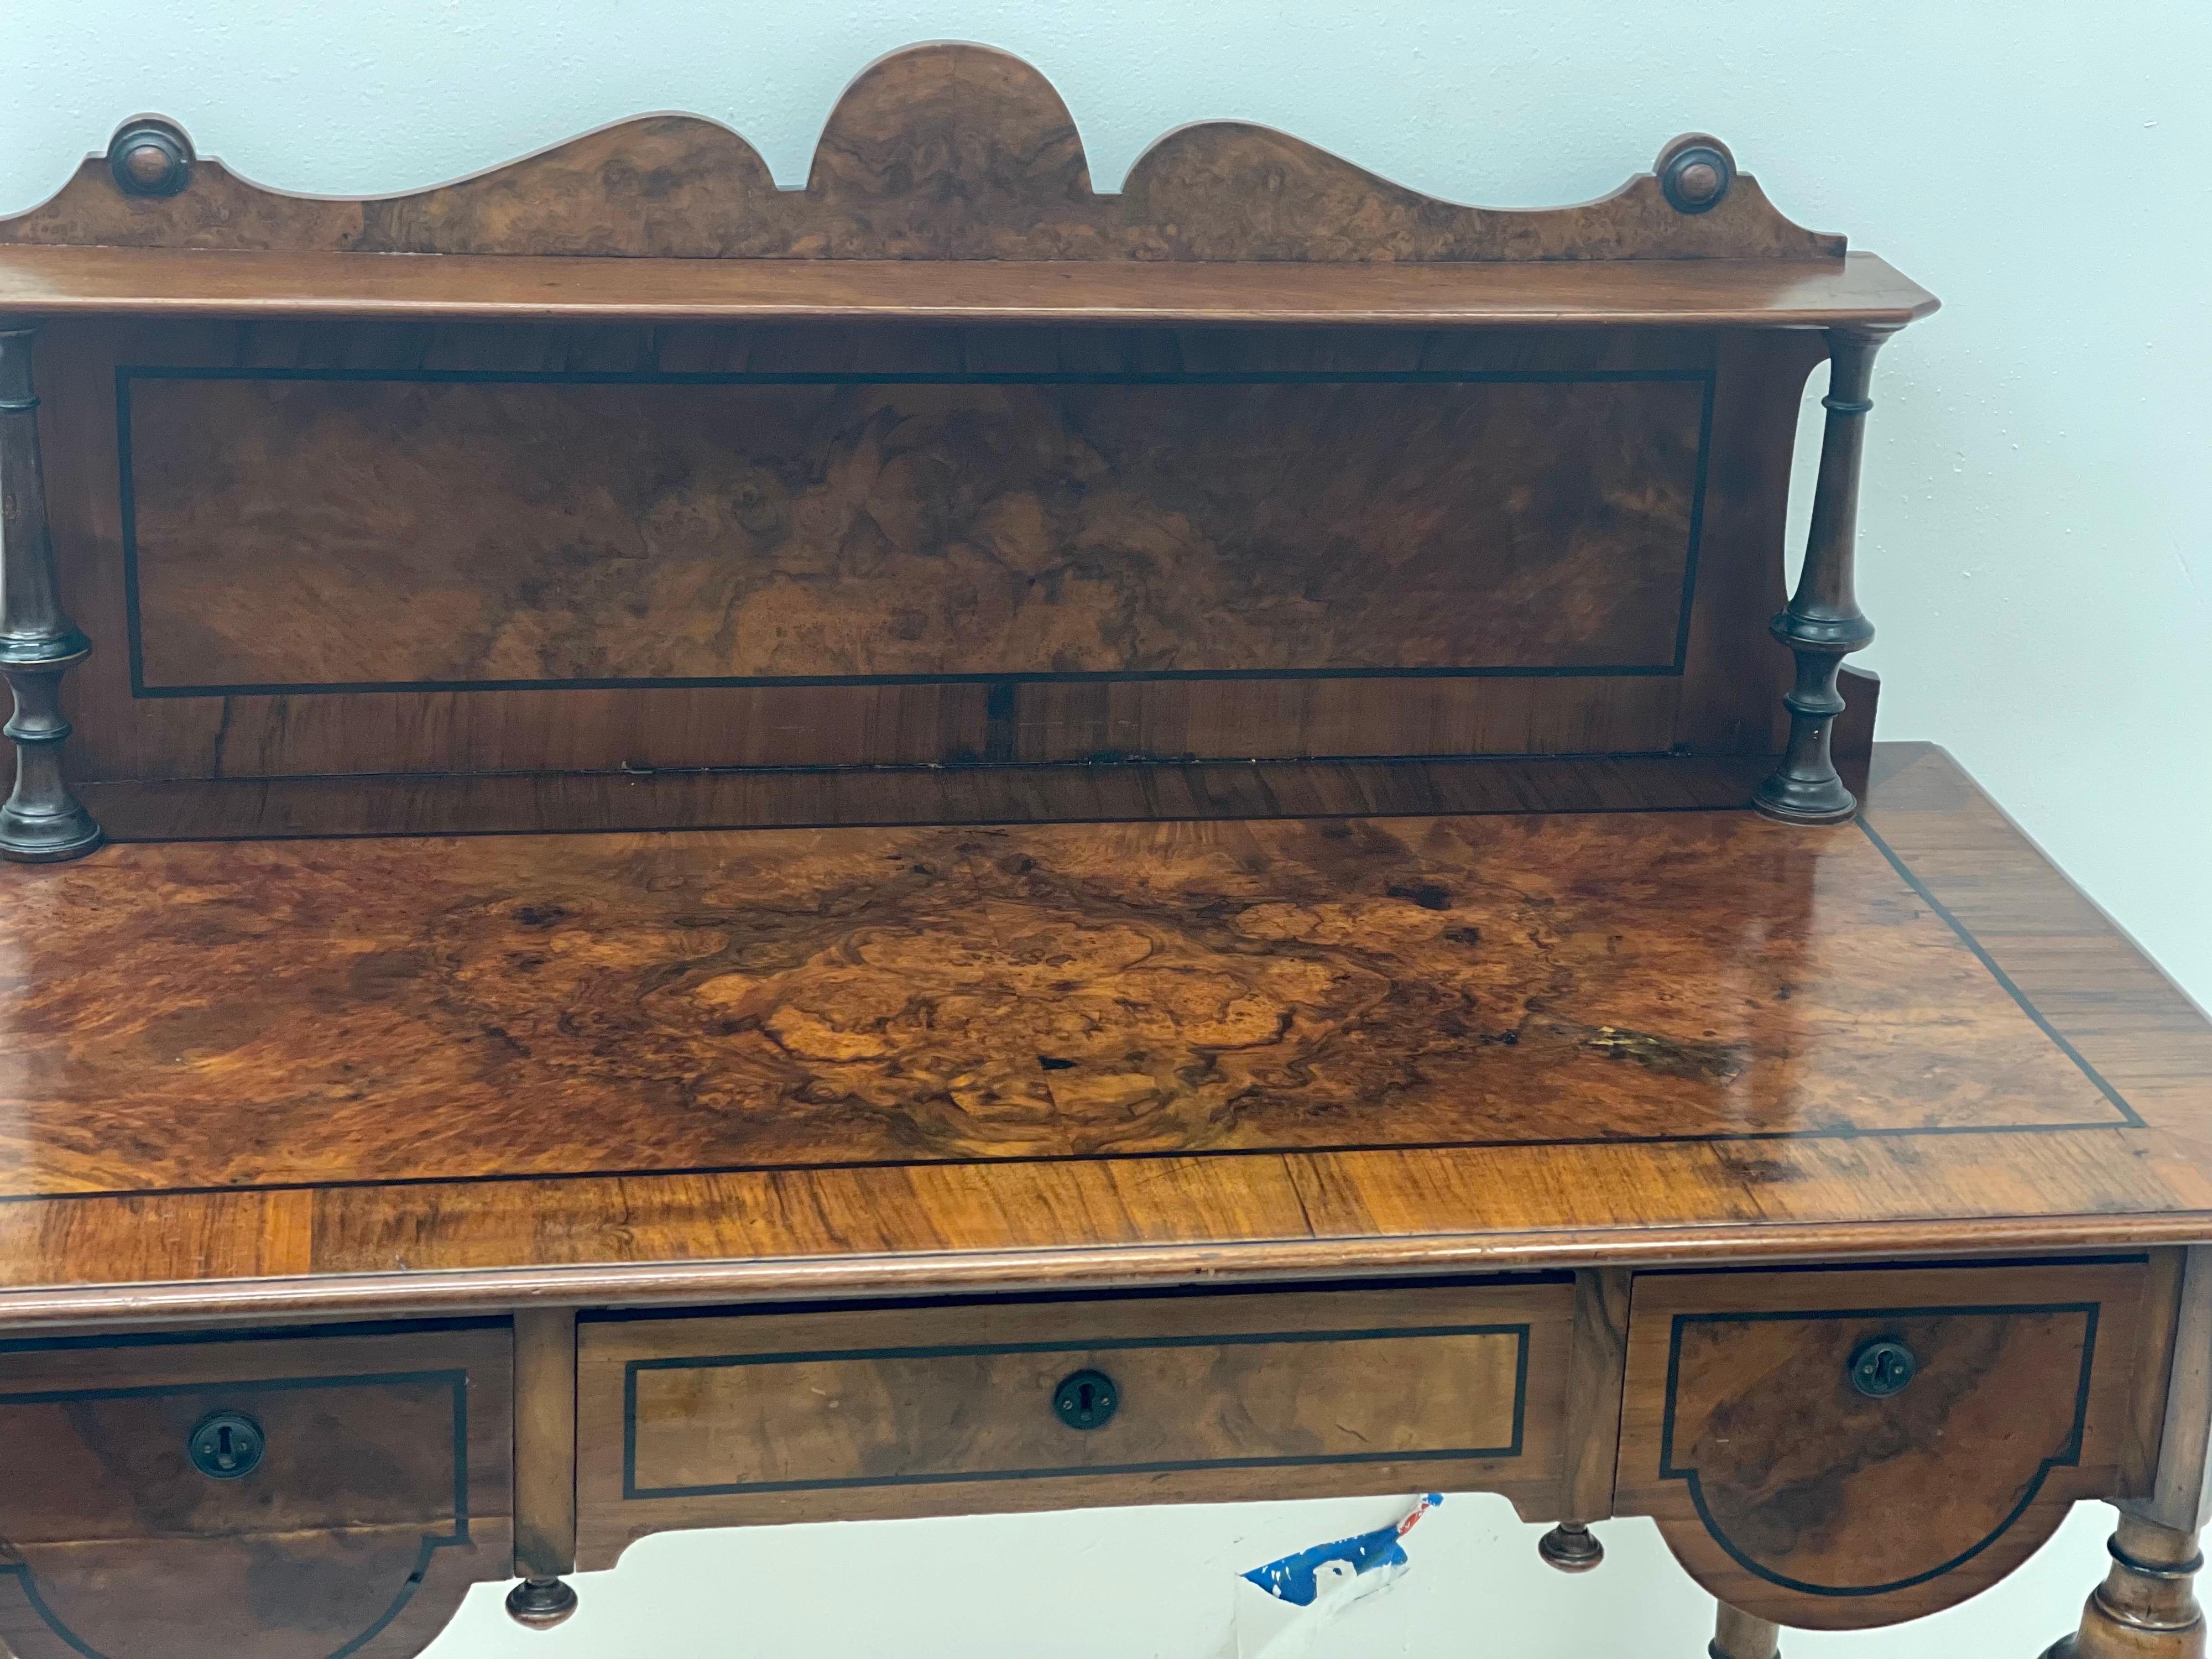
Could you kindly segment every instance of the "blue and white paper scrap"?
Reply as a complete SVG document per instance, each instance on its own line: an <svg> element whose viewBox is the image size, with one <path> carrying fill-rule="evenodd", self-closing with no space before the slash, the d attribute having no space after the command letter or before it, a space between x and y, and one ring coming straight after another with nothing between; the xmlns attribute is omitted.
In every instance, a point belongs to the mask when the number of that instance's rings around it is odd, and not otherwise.
<svg viewBox="0 0 2212 1659"><path fill-rule="evenodd" d="M1237 1621L1238 1659L1291 1659L1315 1652L1322 1631L1353 1605L1389 1587L1407 1571L1411 1563L1401 1540L1428 1511L1443 1502L1442 1494L1423 1494L1395 1520L1371 1531L1310 1547L1242 1574L1241 1580L1265 1595L1265 1602L1248 1590L1240 1595Z"/></svg>

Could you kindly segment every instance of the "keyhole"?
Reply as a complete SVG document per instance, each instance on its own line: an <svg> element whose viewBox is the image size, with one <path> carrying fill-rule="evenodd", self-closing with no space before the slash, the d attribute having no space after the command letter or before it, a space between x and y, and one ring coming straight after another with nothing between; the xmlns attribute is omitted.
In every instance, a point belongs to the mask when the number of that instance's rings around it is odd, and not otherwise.
<svg viewBox="0 0 2212 1659"><path fill-rule="evenodd" d="M194 1429L188 1441L189 1459L198 1471L216 1480L232 1480L245 1477L258 1467L266 1448L262 1429L251 1419L235 1412L218 1412L206 1418Z"/></svg>
<svg viewBox="0 0 2212 1659"><path fill-rule="evenodd" d="M1054 1402L1055 1413L1068 1427L1086 1431L1100 1427L1114 1415L1118 1405L1118 1391L1112 1380L1101 1372L1087 1370L1075 1373L1064 1379L1055 1390Z"/></svg>
<svg viewBox="0 0 2212 1659"><path fill-rule="evenodd" d="M1911 1382L1917 1370L1917 1358L1906 1345L1893 1339L1881 1339L1865 1344L1854 1353L1848 1367L1850 1383L1856 1391L1870 1398L1884 1398L1899 1393Z"/></svg>

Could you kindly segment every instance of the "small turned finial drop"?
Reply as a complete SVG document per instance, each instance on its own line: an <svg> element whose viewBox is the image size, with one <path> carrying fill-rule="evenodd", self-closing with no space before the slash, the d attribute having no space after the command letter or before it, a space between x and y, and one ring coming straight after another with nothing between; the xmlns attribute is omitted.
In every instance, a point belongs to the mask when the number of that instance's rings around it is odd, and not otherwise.
<svg viewBox="0 0 2212 1659"><path fill-rule="evenodd" d="M1727 147L1708 135L1692 133L1676 137L1662 152L1654 167L1667 200L1679 212L1692 216L1710 211L1724 199L1735 179L1735 166Z"/></svg>
<svg viewBox="0 0 2212 1659"><path fill-rule="evenodd" d="M1595 1569L1604 1560L1604 1547L1584 1523L1562 1522L1543 1534L1537 1544L1540 1558L1555 1569L1570 1573L1581 1573Z"/></svg>
<svg viewBox="0 0 2212 1659"><path fill-rule="evenodd" d="M548 1630L565 1621L576 1609L579 1599L574 1589L560 1578L526 1578L515 1584L506 1598L505 1606L509 1616L520 1625L534 1630Z"/></svg>
<svg viewBox="0 0 2212 1659"><path fill-rule="evenodd" d="M112 137L107 153L110 172L118 189L130 196L167 197L181 192L190 182L194 157L190 141L179 126L160 117L139 117L124 124Z"/></svg>

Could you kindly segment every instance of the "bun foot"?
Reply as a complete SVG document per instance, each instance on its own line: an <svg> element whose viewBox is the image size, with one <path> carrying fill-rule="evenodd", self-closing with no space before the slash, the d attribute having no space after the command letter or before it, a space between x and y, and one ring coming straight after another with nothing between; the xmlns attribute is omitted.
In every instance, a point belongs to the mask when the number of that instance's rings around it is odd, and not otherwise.
<svg viewBox="0 0 2212 1659"><path fill-rule="evenodd" d="M559 1578L530 1578L518 1583L506 1598L506 1609L511 1618L526 1627L538 1630L550 1629L565 1621L577 1609L578 1597L574 1589Z"/></svg>
<svg viewBox="0 0 2212 1659"><path fill-rule="evenodd" d="M1562 1522L1543 1535L1537 1543L1540 1558L1557 1570L1570 1573L1582 1573L1597 1567L1605 1557L1602 1545L1584 1524Z"/></svg>

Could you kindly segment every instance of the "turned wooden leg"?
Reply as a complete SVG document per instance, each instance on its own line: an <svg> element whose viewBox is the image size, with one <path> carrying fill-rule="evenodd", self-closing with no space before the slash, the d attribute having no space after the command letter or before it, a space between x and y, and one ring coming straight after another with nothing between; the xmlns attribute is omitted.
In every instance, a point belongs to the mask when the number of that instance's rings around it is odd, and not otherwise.
<svg viewBox="0 0 2212 1659"><path fill-rule="evenodd" d="M78 858L101 844L101 831L63 781L59 751L72 730L60 711L60 682L66 671L85 657L90 646L62 609L46 516L32 368L32 329L0 325L0 674L14 693L14 714L0 730L15 745L17 767L14 789L0 808L0 856L21 861L47 862Z"/></svg>
<svg viewBox="0 0 2212 1659"><path fill-rule="evenodd" d="M1796 656L1796 681L1783 698L1791 720L1787 750L1779 767L1759 785L1753 805L1765 816L1796 823L1828 823L1850 818L1857 803L1836 771L1831 754L1832 724L1844 706L1838 684L1842 658L1871 642L1875 631L1855 600L1854 568L1856 506L1873 358L1889 331L1831 329L1831 386L1823 401L1827 414L1808 546L1797 587L1769 631Z"/></svg>
<svg viewBox="0 0 2212 1659"><path fill-rule="evenodd" d="M520 1580L506 1597L506 1609L514 1620L531 1629L548 1629L566 1620L577 1608L577 1594L560 1576L575 1566L577 1317L573 1309L520 1309L514 1316L515 1407L514 1569Z"/></svg>
<svg viewBox="0 0 2212 1659"><path fill-rule="evenodd" d="M1747 1613L1723 1601L1718 1605L1716 1636L1708 1650L1711 1659L1778 1659L1779 1626Z"/></svg>
<svg viewBox="0 0 2212 1659"><path fill-rule="evenodd" d="M2044 1659L2203 1659L2207 1650L2204 1616L2194 1595L2191 1580L2203 1564L2195 1534L2175 1530L2123 1513L2107 1548L2114 1565L2086 1605L2078 1634L2064 1638L2047 1650Z"/></svg>

